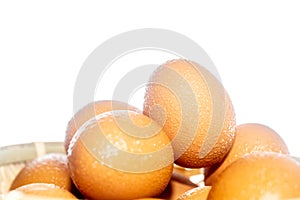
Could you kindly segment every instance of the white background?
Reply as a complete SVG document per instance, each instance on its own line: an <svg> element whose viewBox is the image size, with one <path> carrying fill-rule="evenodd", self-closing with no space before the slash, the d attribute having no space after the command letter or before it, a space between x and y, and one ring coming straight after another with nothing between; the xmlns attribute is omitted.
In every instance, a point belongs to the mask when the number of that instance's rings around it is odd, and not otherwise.
<svg viewBox="0 0 300 200"><path fill-rule="evenodd" d="M75 81L82 64L90 53L99 45L106 40L120 33L134 29L143 28L160 28L169 29L183 34L198 43L208 54L216 65L224 85L231 97L235 108L238 123L255 122L266 124L278 132L288 145L292 154L300 157L300 142L298 138L300 134L300 97L299 92L300 80L298 70L300 66L300 8L298 1L228 1L163 1L159 0L143 1L139 0L121 1L107 1L103 3L96 1L75 1L70 1L24 1L1 1L0 6L0 118L0 146L33 141L63 141L66 126L73 113L73 93ZM140 62L142 57L136 55L136 59Z"/></svg>

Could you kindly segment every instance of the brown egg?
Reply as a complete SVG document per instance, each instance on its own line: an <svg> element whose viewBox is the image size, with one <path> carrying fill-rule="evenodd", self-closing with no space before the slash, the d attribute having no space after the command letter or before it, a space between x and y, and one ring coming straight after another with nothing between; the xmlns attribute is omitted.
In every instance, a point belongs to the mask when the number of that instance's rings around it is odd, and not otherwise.
<svg viewBox="0 0 300 200"><path fill-rule="evenodd" d="M146 88L144 107L144 113L156 121L161 125L172 141L176 162L178 165L189 168L199 168L212 165L221 161L230 149L232 145L235 133L235 113L230 99L222 84L206 69L195 62L180 59L170 61L160 66L152 75Z"/></svg>
<svg viewBox="0 0 300 200"><path fill-rule="evenodd" d="M135 111L119 110L104 113L88 121L82 126L78 130L71 141L68 153L68 157L71 176L76 186L85 197L89 199L103 199L107 200L112 199L131 199L157 196L165 189L172 175L173 163L173 150L168 137L162 130L160 126L148 117Z"/></svg>
<svg viewBox="0 0 300 200"><path fill-rule="evenodd" d="M222 162L222 163L206 169L205 176L205 185L211 185L216 179L223 170L233 162L239 158L249 153L269 151L272 152L276 152L285 154L289 154L288 148L280 136L273 130L265 125L252 123L248 123L246 124L242 124L236 127L236 137L233 145L230 151L226 157Z"/></svg>
<svg viewBox="0 0 300 200"><path fill-rule="evenodd" d="M200 187L194 188L186 192L180 196L177 200L206 200L211 189L211 186L204 186Z"/></svg>
<svg viewBox="0 0 300 200"><path fill-rule="evenodd" d="M62 188L67 190L71 190L72 182L69 172L66 155L62 154L47 154L43 156L33 160L26 165L18 174L11 185L10 190L12 190L21 186L26 185L32 183L52 183Z"/></svg>
<svg viewBox="0 0 300 200"><path fill-rule="evenodd" d="M67 151L71 140L78 128L87 121L95 116L108 111L115 110L129 110L138 111L138 109L126 103L118 101L110 100L101 100L94 102L90 103L78 111L74 116L69 122L67 127L65 141L65 149L67 153Z"/></svg>
<svg viewBox="0 0 300 200"><path fill-rule="evenodd" d="M278 153L270 152L260 152L256 153L252 153L238 159L227 167L217 178L213 184L207 200L224 199L283 199L300 197L300 164L290 157L290 156Z"/></svg>
<svg viewBox="0 0 300 200"><path fill-rule="evenodd" d="M39 183L31 183L33 184L24 185L15 189L11 191L6 195L5 199L10 200L8 199L19 200L32 200L37 199L35 200L41 199L45 199L45 200L49 199L55 200L53 199L60 200L58 199L65 200L77 199L73 194L68 191L53 184Z"/></svg>

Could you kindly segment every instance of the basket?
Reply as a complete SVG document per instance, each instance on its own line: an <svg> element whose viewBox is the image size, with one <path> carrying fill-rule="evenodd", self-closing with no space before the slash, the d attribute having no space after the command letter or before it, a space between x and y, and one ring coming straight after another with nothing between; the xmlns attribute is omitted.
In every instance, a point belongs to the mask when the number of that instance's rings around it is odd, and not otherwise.
<svg viewBox="0 0 300 200"><path fill-rule="evenodd" d="M8 192L12 182L21 169L25 166L26 163L36 158L44 155L50 153L65 153L64 144L63 142L36 142L34 143L21 144L3 147L0 147L0 200L1 200L1 194L4 194ZM175 165L175 172L172 177L173 180L180 182L187 185L202 186L204 185L204 175L203 169L197 170L186 169ZM294 158L300 162L300 158L294 157ZM192 179L196 180L190 181Z"/></svg>
<svg viewBox="0 0 300 200"><path fill-rule="evenodd" d="M10 146L0 147L0 195L6 193L8 191L13 180L19 172L25 165L27 162L44 155L48 153L65 153L63 142L34 142L36 143L31 143L14 145Z"/></svg>
<svg viewBox="0 0 300 200"><path fill-rule="evenodd" d="M63 142L37 142L33 143L21 144L3 147L0 147L0 200L1 200L1 196L7 193L13 181L16 176L25 165L30 161L36 158L44 155L50 153L65 153L64 144ZM204 185L203 178L204 180L203 169L186 169L178 166L174 164L174 172L172 176L172 180L176 181L176 185L169 187L176 187L176 190L172 189L167 190L163 195L170 196L170 195L177 196L182 193L189 187L186 186L195 187L200 185ZM197 178L193 182L189 180L192 177ZM31 197L28 199L32 199Z"/></svg>

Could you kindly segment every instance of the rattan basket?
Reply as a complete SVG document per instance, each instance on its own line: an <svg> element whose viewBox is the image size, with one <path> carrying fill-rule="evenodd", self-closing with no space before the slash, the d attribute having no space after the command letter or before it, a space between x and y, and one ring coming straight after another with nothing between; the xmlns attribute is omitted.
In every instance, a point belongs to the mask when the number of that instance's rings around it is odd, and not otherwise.
<svg viewBox="0 0 300 200"><path fill-rule="evenodd" d="M65 153L64 146L63 142L36 142L34 143L21 144L3 147L0 147L0 200L2 200L1 195L8 192L13 180L22 168L30 161L36 158L44 155L48 153ZM203 170L201 169L189 170L175 165L174 172L172 178L173 180L185 185L188 185L196 187L198 185L203 185ZM200 176L201 177L196 177L197 181L192 182L188 179L193 176ZM171 195L172 191L167 191L170 192L163 195ZM181 188L177 188L178 192L179 192ZM183 187L181 186L175 186L178 187Z"/></svg>
<svg viewBox="0 0 300 200"><path fill-rule="evenodd" d="M8 192L10 186L13 180L20 170L25 166L26 162L31 161L31 160L46 154L49 153L65 153L64 147L62 142L34 142L36 143L31 143L14 145L10 146L0 147L0 194L4 194L4 193Z"/></svg>
<svg viewBox="0 0 300 200"><path fill-rule="evenodd" d="M65 153L64 146L64 142L34 142L36 143L31 143L14 145L10 146L0 147L0 200L1 200L1 194L4 194L8 192L12 182L21 169L25 166L26 163L36 158L44 155L48 153ZM189 185L193 185L197 186L204 185L203 178L204 180L203 169L197 170L190 170L179 167L175 165L175 174L173 174L172 179L176 180L182 183ZM196 180L192 182L189 181L193 176ZM300 162L300 158L294 158Z"/></svg>

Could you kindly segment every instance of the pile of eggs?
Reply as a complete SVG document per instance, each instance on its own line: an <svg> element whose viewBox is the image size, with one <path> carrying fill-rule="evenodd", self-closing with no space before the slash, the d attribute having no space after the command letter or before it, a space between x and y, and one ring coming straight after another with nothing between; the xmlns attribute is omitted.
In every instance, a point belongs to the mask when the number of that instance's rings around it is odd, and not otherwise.
<svg viewBox="0 0 300 200"><path fill-rule="evenodd" d="M23 193L27 195L44 195L48 197L56 197L61 194L60 198L65 199L79 198L104 200L159 199L166 199L163 195L173 180L175 166L192 169L204 169L205 185L187 187L176 196L166 198L171 199L283 199L300 198L300 164L293 158L289 154L288 148L280 136L273 130L265 125L252 123L237 125L233 106L229 96L222 84L207 69L192 61L180 59L169 61L163 64L154 71L146 88L143 110L142 111L127 103L111 100L102 100L90 103L77 112L67 125L65 144L66 155L52 155L32 161L19 173L12 185L8 196Z"/></svg>

